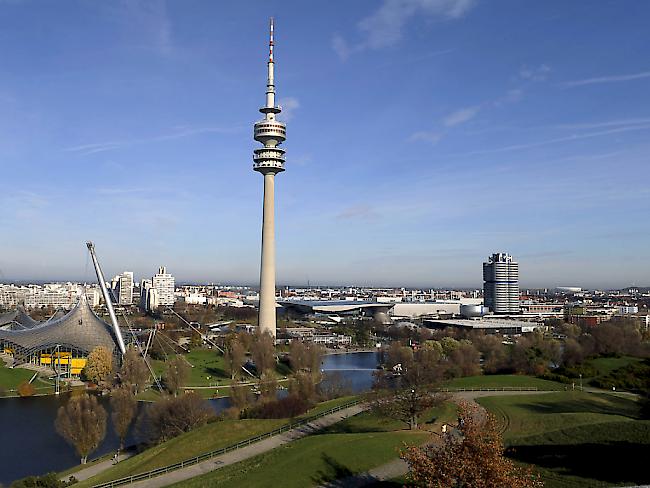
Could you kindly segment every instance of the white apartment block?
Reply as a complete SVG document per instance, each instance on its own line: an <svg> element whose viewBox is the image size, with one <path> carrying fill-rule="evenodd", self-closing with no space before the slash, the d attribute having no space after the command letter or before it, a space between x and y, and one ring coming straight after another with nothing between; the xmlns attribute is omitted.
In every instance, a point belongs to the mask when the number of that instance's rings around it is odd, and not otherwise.
<svg viewBox="0 0 650 488"><path fill-rule="evenodd" d="M152 287L156 290L158 299L158 306L173 306L175 301L174 288L175 290L175 278L167 272L165 267L161 266L157 274L152 277Z"/></svg>

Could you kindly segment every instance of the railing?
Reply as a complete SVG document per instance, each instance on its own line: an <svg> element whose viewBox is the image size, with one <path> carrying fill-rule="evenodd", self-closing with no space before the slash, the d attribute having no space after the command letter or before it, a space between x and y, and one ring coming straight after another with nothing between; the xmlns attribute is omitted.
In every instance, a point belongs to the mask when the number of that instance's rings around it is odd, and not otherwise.
<svg viewBox="0 0 650 488"><path fill-rule="evenodd" d="M249 438L232 445L193 457L174 464L155 469L142 473L133 475L93 486L95 488L110 488L129 484L138 481L155 477L166 473L197 464L205 460L228 453L282 433L290 431L299 427L304 426L315 420L331 414L359 404L360 400L356 400L334 407L318 414L307 417L295 422L291 422L272 431Z"/></svg>
<svg viewBox="0 0 650 488"><path fill-rule="evenodd" d="M498 391L539 391L539 388L535 387L501 387L487 388L443 388L436 390L443 392L465 392Z"/></svg>

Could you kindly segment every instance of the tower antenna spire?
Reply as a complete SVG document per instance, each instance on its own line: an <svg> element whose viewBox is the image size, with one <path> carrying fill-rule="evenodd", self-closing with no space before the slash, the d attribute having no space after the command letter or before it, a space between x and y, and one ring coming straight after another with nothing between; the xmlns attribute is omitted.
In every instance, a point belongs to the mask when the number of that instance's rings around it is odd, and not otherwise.
<svg viewBox="0 0 650 488"><path fill-rule="evenodd" d="M269 51L269 63L273 63L274 62L273 57L273 48L274 42L273 38L274 34L274 20L272 16L270 19L270 30Z"/></svg>

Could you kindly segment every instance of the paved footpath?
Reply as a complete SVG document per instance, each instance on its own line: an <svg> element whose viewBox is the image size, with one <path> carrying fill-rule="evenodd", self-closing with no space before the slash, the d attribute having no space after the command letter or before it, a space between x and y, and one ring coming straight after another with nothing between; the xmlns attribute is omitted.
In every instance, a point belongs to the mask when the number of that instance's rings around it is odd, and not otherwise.
<svg viewBox="0 0 650 488"><path fill-rule="evenodd" d="M313 433L347 418L356 415L368 408L364 405L356 405L323 417L305 425L287 432L255 443L248 446L207 460L194 465L167 473L156 477L131 484L130 487L145 487L149 488L166 486L183 481L250 458L266 452Z"/></svg>
<svg viewBox="0 0 650 488"><path fill-rule="evenodd" d="M109 459L95 463L87 467L74 472L60 478L61 481L68 481L72 475L78 481L82 481L94 476L114 466L113 459L109 457ZM119 461L124 461L133 455L133 452L123 451L119 457Z"/></svg>

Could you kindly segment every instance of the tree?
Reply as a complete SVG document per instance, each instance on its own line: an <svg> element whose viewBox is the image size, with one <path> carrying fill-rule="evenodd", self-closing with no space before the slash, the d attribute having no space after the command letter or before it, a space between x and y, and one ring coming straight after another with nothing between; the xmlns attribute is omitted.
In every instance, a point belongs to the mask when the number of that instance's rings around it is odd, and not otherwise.
<svg viewBox="0 0 650 488"><path fill-rule="evenodd" d="M144 418L144 431L150 442L163 442L205 424L216 416L214 411L208 402L195 393L189 393L178 397L166 397L154 403L147 408Z"/></svg>
<svg viewBox="0 0 650 488"><path fill-rule="evenodd" d="M290 349L289 356L291 368L295 372L305 369L308 361L307 358L307 348L304 342L295 339L290 342Z"/></svg>
<svg viewBox="0 0 650 488"><path fill-rule="evenodd" d="M461 342L459 346L451 351L449 358L450 362L452 365L452 369L456 371L458 376L472 376L480 374L480 355L477 349L470 343L469 344Z"/></svg>
<svg viewBox="0 0 650 488"><path fill-rule="evenodd" d="M233 380L238 376L246 360L246 352L242 344L235 338L226 345L224 357L226 368L228 372Z"/></svg>
<svg viewBox="0 0 650 488"><path fill-rule="evenodd" d="M322 347L318 344L310 343L307 348L306 361L306 365L307 369L311 372L313 377L320 376L320 367L322 363L324 352Z"/></svg>
<svg viewBox="0 0 650 488"><path fill-rule="evenodd" d="M137 411L137 402L134 395L128 388L123 387L111 391L110 403L112 412L111 415L113 426L120 440L120 450L124 448L124 442Z"/></svg>
<svg viewBox="0 0 650 488"><path fill-rule="evenodd" d="M464 487L481 488L530 488L543 486L539 478L530 471L517 467L512 461L504 457L503 443L497 428L495 417L490 414L479 412L478 408L463 402L459 405L459 423L458 432L451 431L443 436L442 443L432 443L423 447L410 447L403 451L401 456L409 465L408 486L423 487L456 488Z"/></svg>
<svg viewBox="0 0 650 488"><path fill-rule="evenodd" d="M96 397L85 394L71 397L65 406L61 406L58 410L55 425L56 431L69 443L74 446L81 459L81 465L86 463L88 455L96 449L105 437L107 416L106 410L100 405Z"/></svg>
<svg viewBox="0 0 650 488"><path fill-rule="evenodd" d="M564 343L563 360L564 366L568 367L572 367L582 362L584 358L584 355L582 347L579 342L572 338L568 338Z"/></svg>
<svg viewBox="0 0 650 488"><path fill-rule="evenodd" d="M252 402L252 394L249 386L244 384L232 384L230 388L230 397L231 405L241 412L243 410Z"/></svg>
<svg viewBox="0 0 650 488"><path fill-rule="evenodd" d="M189 363L181 356L177 356L167 363L166 369L163 375L163 381L167 389L172 395L177 396L182 387L186 384L189 377L190 369Z"/></svg>
<svg viewBox="0 0 650 488"><path fill-rule="evenodd" d="M129 388L136 394L143 391L150 378L150 374L144 360L137 350L129 347L124 355L122 365L119 374L120 380L123 385Z"/></svg>
<svg viewBox="0 0 650 488"><path fill-rule="evenodd" d="M413 386L412 388L402 388L395 391L389 390L385 390L377 391L371 396L373 408L383 415L396 420L403 422L412 430L418 428L419 420L420 415L426 410L436 405L440 405L446 398L444 395L430 392L427 389Z"/></svg>
<svg viewBox="0 0 650 488"><path fill-rule="evenodd" d="M484 361L483 364L483 368L484 372L490 374L498 372L506 367L506 359L507 355L505 347L502 342L504 340L499 336L488 334L477 334L473 339L473 343L482 355Z"/></svg>
<svg viewBox="0 0 650 488"><path fill-rule="evenodd" d="M111 353L105 346L97 346L92 350L87 359L86 365L83 370L85 377L92 382L100 386L105 386L107 383L113 371L113 358Z"/></svg>
<svg viewBox="0 0 650 488"><path fill-rule="evenodd" d="M261 376L258 386L260 393L260 399L262 402L266 401L275 400L277 395L278 383L276 379L272 373L266 373Z"/></svg>
<svg viewBox="0 0 650 488"><path fill-rule="evenodd" d="M257 372L260 377L265 373L275 368L275 345L273 336L267 332L259 332L255 337L251 347L251 354L257 370Z"/></svg>
<svg viewBox="0 0 650 488"><path fill-rule="evenodd" d="M397 365L401 365L402 369L407 369L413 362L413 350L409 347L404 346L399 342L392 342L388 350L388 358L389 360L388 365L391 369Z"/></svg>
<svg viewBox="0 0 650 488"><path fill-rule="evenodd" d="M305 400L306 402L313 403L317 398L317 391L316 384L314 383L312 375L306 372L297 372L289 385L289 393Z"/></svg>

